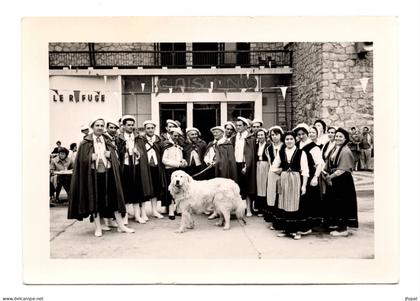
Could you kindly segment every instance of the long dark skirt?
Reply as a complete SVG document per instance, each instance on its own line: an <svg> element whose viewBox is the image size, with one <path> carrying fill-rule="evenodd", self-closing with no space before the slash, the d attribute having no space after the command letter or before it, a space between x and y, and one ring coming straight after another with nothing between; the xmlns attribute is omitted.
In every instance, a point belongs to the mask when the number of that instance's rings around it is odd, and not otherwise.
<svg viewBox="0 0 420 301"><path fill-rule="evenodd" d="M124 193L125 203L128 204L135 204L140 203L145 201L141 178L140 164L134 165L136 166L130 165L124 165L123 169L122 178L122 184Z"/></svg>
<svg viewBox="0 0 420 301"><path fill-rule="evenodd" d="M327 186L326 201L326 225L331 227L334 226L341 228L351 227L356 228L358 227L357 200L356 192L353 178L350 172L344 172L346 173L332 179L332 186Z"/></svg>
<svg viewBox="0 0 420 301"><path fill-rule="evenodd" d="M325 207L326 207L324 198L322 196L320 183L316 186L310 186L310 177L307 184L306 194L302 198L302 209L306 216L311 227L318 227L322 226L325 218ZM321 181L321 179L318 180Z"/></svg>
<svg viewBox="0 0 420 301"><path fill-rule="evenodd" d="M108 169L108 171L103 173L96 173L97 187L97 202L96 209L91 214L99 213L100 216L106 218L114 218L114 211L119 211L117 199L116 186L114 177L112 169ZM93 183L95 183L95 173L92 173ZM120 213L125 213L124 211Z"/></svg>

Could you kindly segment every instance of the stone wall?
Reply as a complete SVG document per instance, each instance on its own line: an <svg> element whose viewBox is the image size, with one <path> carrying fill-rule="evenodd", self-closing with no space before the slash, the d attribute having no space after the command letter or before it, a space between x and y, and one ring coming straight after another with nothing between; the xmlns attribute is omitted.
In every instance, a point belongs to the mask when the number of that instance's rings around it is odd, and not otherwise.
<svg viewBox="0 0 420 301"><path fill-rule="evenodd" d="M369 51L365 58L359 58L356 52L355 43L292 43L286 46L294 51L293 55L292 100L295 107L296 123L303 122L311 124L317 119L322 119L328 124L343 127L348 129L353 126L360 127L367 126L373 127L373 54ZM364 94L359 78L370 78Z"/></svg>
<svg viewBox="0 0 420 301"><path fill-rule="evenodd" d="M94 44L95 48L95 51L154 51L154 43L96 43Z"/></svg>
<svg viewBox="0 0 420 301"><path fill-rule="evenodd" d="M318 117L318 113L321 109L322 103L320 92L320 83L322 76L322 43L293 43L287 46L288 48L293 51L293 69L291 93L292 99L292 105L294 109L294 118L295 124L303 122L310 123Z"/></svg>
<svg viewBox="0 0 420 301"><path fill-rule="evenodd" d="M322 74L321 89L322 107L317 116L322 118L328 124L333 124L344 128L368 126L373 126L373 55L370 51L365 58L359 58L356 52L355 43L324 43L322 47ZM360 78L369 78L368 85L364 93L361 85Z"/></svg>
<svg viewBox="0 0 420 301"><path fill-rule="evenodd" d="M273 61L273 67L275 63L280 64L278 63L283 62L288 59L285 58L283 53L276 52L270 53L265 51L270 50L282 50L284 47L284 43L280 42L250 42L250 50L253 52L251 58L251 64L255 65L259 64L266 65L263 62Z"/></svg>
<svg viewBox="0 0 420 301"><path fill-rule="evenodd" d="M88 47L88 43L49 43L49 51L88 51L89 49Z"/></svg>

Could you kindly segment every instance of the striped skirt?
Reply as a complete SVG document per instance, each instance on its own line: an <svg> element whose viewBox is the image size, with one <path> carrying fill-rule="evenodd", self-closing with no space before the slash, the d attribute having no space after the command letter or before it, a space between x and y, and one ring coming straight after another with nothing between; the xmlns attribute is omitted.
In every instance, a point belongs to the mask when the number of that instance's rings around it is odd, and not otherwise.
<svg viewBox="0 0 420 301"><path fill-rule="evenodd" d="M280 178L281 177L277 174L271 171L268 172L267 187L267 194L266 192L267 198L267 205L270 206L274 206L276 201L277 191L277 182Z"/></svg>
<svg viewBox="0 0 420 301"><path fill-rule="evenodd" d="M279 183L279 187L278 194L279 192L278 208L284 210L288 212L293 212L299 210L300 197L301 183L300 173L295 171L285 171L282 172L278 181Z"/></svg>
<svg viewBox="0 0 420 301"><path fill-rule="evenodd" d="M257 192L257 196L261 197L265 197L267 193L267 184L269 167L269 163L266 161L258 161L257 163L256 174Z"/></svg>

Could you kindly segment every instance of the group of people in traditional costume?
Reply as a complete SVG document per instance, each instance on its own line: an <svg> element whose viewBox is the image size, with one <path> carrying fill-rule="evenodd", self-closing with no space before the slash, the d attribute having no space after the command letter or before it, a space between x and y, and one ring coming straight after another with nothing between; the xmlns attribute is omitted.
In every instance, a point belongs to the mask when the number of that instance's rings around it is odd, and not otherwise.
<svg viewBox="0 0 420 301"><path fill-rule="evenodd" d="M137 223L144 224L149 220L145 204L150 203L152 217L160 219L164 217L158 205L158 200L170 220L174 220L177 214L168 187L172 172L183 169L197 181L217 177L230 178L239 185L241 195L247 207L247 216L257 215L264 218L270 229L278 231L277 236L298 239L316 229L324 229L334 236L348 236L348 227L358 227L356 194L352 174L354 167L354 155L347 145L351 140L350 135L346 130L327 125L321 120L317 120L313 126L299 124L291 131L284 132L280 125L264 129L262 120L257 119L251 120L240 116L234 121L229 121L222 126L216 126L210 129L214 139L208 143L201 139L201 131L194 127L182 130L178 121L170 119L166 121L165 133L156 135L156 123L150 120L143 122L143 134L136 133L136 118L126 114L118 122L106 121L101 117L90 122L90 133L85 132L73 161L73 173L69 190L69 201L68 218L81 220L89 217L95 226L95 236L102 236L103 232L115 227L121 232L133 233L135 229L129 228L129 214ZM216 218L218 213L208 212L210 220Z"/></svg>

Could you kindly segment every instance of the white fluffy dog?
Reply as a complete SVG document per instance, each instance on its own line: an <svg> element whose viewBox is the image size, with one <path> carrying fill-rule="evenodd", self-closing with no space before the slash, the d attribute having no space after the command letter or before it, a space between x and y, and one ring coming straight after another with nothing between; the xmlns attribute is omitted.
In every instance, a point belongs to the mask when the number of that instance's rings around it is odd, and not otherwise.
<svg viewBox="0 0 420 301"><path fill-rule="evenodd" d="M210 209L214 210L220 215L220 220L215 224L218 226L224 226L223 230L230 230L230 214L235 213L237 218L245 223L244 216L246 205L245 201L241 199L239 186L233 180L224 178L217 178L209 180L199 181L194 180L192 177L183 171L179 170L172 173L171 178L171 182L168 189L175 201L176 207L181 209L182 216L181 220L181 224L179 228L176 232L181 233L188 229L194 228L194 222L192 219L192 213L201 213L206 212Z"/></svg>

